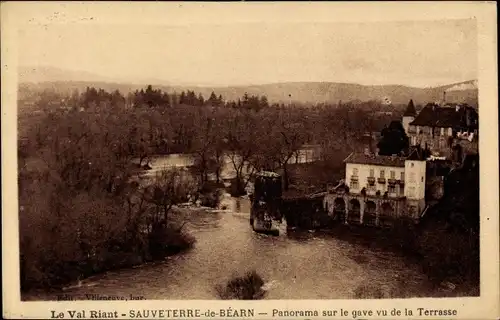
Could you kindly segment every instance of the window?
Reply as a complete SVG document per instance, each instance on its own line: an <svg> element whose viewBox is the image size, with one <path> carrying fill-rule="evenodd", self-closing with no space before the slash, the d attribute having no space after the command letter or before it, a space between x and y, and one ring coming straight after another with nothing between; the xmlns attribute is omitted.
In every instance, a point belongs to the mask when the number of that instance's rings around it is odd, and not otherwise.
<svg viewBox="0 0 500 320"><path fill-rule="evenodd" d="M409 178L409 182L416 182L415 172L414 174L414 172L410 172Z"/></svg>
<svg viewBox="0 0 500 320"><path fill-rule="evenodd" d="M359 187L359 182L356 180L351 180L350 183L350 189L355 190L357 190Z"/></svg>
<svg viewBox="0 0 500 320"><path fill-rule="evenodd" d="M444 128L441 128L441 130L440 135L443 136L445 135L445 131Z"/></svg>
<svg viewBox="0 0 500 320"><path fill-rule="evenodd" d="M400 196L404 196L404 186L400 185L397 187L397 192Z"/></svg>
<svg viewBox="0 0 500 320"><path fill-rule="evenodd" d="M400 174L400 180L403 181L405 180L405 174L406 173L402 172Z"/></svg>
<svg viewBox="0 0 500 320"><path fill-rule="evenodd" d="M395 179L396 175L395 171L391 170L390 173L391 179Z"/></svg>
<svg viewBox="0 0 500 320"><path fill-rule="evenodd" d="M374 169L370 169L369 173L370 175L368 176L373 177L374 177Z"/></svg>
<svg viewBox="0 0 500 320"><path fill-rule="evenodd" d="M411 143L412 145L416 145L417 143L416 137L414 136L412 136L411 139L412 142Z"/></svg>
<svg viewBox="0 0 500 320"><path fill-rule="evenodd" d="M388 192L391 193L396 193L396 190L395 185L389 185L388 188Z"/></svg>
<svg viewBox="0 0 500 320"><path fill-rule="evenodd" d="M384 170L380 170L380 178L383 178L381 179L385 178L385 171Z"/></svg>
<svg viewBox="0 0 500 320"><path fill-rule="evenodd" d="M376 192L376 188L375 185L372 185L368 184L367 187L367 191L371 192L369 193L374 193Z"/></svg>
<svg viewBox="0 0 500 320"><path fill-rule="evenodd" d="M357 176L358 174L358 168L353 168L353 176Z"/></svg>

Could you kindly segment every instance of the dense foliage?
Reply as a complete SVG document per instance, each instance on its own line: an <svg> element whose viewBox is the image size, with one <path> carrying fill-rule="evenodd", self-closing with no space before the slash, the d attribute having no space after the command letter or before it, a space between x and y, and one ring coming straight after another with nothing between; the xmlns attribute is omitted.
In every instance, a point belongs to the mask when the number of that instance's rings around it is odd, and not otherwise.
<svg viewBox="0 0 500 320"><path fill-rule="evenodd" d="M389 126L384 128L381 133L381 139L378 144L379 154L388 156L395 155L400 155L408 151L409 143L409 139L400 121L392 121Z"/></svg>
<svg viewBox="0 0 500 320"><path fill-rule="evenodd" d="M263 289L264 281L260 275L254 270L248 272L242 276L235 276L230 279L225 285L217 285L216 288L217 293L220 298L226 300L236 299L241 300L256 300L264 298L265 292Z"/></svg>

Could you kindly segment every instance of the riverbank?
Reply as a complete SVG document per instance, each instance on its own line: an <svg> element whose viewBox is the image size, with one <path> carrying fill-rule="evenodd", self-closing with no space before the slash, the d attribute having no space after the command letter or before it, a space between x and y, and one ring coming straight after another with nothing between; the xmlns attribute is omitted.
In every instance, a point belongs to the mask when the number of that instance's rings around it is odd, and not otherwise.
<svg viewBox="0 0 500 320"><path fill-rule="evenodd" d="M197 240L182 228L186 209L174 208L171 213L170 221L168 225L159 226L154 230L148 232L128 230L130 234L121 234L95 249L88 255L78 260L68 260L53 261L49 264L27 265L21 255L21 275L25 275L21 280L21 288L23 292L37 291L60 292L79 286L86 279L108 272L132 268L145 264L163 261L167 258L191 250Z"/></svg>

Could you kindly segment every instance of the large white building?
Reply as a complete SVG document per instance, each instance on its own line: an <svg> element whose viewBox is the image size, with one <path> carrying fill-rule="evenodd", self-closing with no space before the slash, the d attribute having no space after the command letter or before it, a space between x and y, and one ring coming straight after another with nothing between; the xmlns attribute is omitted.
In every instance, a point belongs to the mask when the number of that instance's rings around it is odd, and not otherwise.
<svg viewBox="0 0 500 320"><path fill-rule="evenodd" d="M353 153L344 160L346 165L345 178L338 186L329 189L324 199L324 205L329 215L346 223L375 225L380 226L389 225L396 219L418 220L426 209L425 195L426 191L426 161L415 149L408 157L390 156L383 156L367 153Z"/></svg>

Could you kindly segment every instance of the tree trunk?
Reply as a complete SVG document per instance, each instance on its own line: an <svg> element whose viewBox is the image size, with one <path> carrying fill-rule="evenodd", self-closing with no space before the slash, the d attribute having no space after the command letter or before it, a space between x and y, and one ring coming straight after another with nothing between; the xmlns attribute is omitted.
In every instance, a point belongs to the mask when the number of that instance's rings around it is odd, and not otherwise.
<svg viewBox="0 0 500 320"><path fill-rule="evenodd" d="M216 176L216 180L217 184L220 183L220 179L222 167L224 165L220 164L222 163L224 159L222 157L220 152L216 148L216 168L215 172Z"/></svg>
<svg viewBox="0 0 500 320"><path fill-rule="evenodd" d="M220 182L220 167L217 167L216 170L215 175L216 173L216 183L219 184Z"/></svg>
<svg viewBox="0 0 500 320"><path fill-rule="evenodd" d="M283 175L284 189L286 192L289 188L288 174L287 165L287 161L285 161L285 163L283 165Z"/></svg>
<svg viewBox="0 0 500 320"><path fill-rule="evenodd" d="M237 196L241 195L243 187L243 183L241 175L238 173L237 172L236 183L236 188Z"/></svg>
<svg viewBox="0 0 500 320"><path fill-rule="evenodd" d="M167 225L168 213L169 210L167 205L165 203L164 208L164 216L165 226Z"/></svg>

